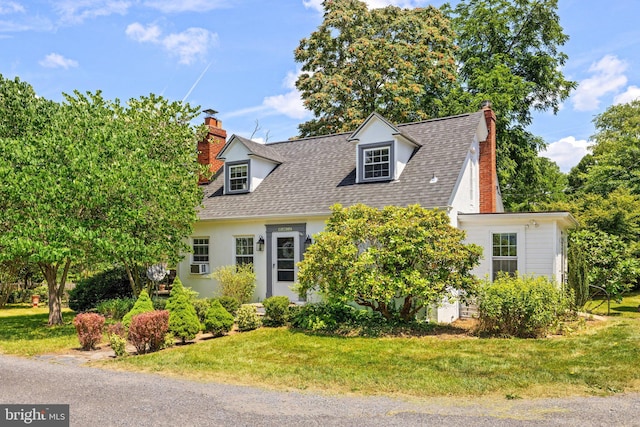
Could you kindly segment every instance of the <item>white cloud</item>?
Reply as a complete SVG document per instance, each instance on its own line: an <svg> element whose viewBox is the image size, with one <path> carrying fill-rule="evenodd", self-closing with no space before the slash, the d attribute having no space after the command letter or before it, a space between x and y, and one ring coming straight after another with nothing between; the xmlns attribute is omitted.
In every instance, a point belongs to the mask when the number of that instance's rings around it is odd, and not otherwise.
<svg viewBox="0 0 640 427"><path fill-rule="evenodd" d="M627 64L616 57L612 55L607 55L596 63L592 64L589 71L593 76L581 81L572 98L574 109L578 111L589 111L598 110L601 97L607 94L616 92L627 84L627 78L624 74L627 68Z"/></svg>
<svg viewBox="0 0 640 427"><path fill-rule="evenodd" d="M164 38L162 42L163 46L173 55L177 55L180 63L189 65L197 59L206 57L209 48L217 39L217 34L209 32L207 29L193 27L188 29L181 33L177 33L171 34Z"/></svg>
<svg viewBox="0 0 640 427"><path fill-rule="evenodd" d="M25 8L20 4L16 2L12 1L2 1L0 0L0 15L5 14L19 13L23 13L25 12Z"/></svg>
<svg viewBox="0 0 640 427"><path fill-rule="evenodd" d="M540 156L548 158L555 162L563 172L569 172L571 168L578 164L582 157L588 153L592 142L585 140L577 140L572 136L568 136L550 144L545 151L540 152Z"/></svg>
<svg viewBox="0 0 640 427"><path fill-rule="evenodd" d="M196 12L203 12L219 8L229 7L229 0L149 0L144 2L144 5L151 8L157 9L164 13L174 13L191 11Z"/></svg>
<svg viewBox="0 0 640 427"><path fill-rule="evenodd" d="M157 25L153 24L146 26L136 22L131 24L126 28L125 32L128 37L140 43L151 43L160 45L173 56L179 57L179 63L188 65L192 63L196 60L205 58L209 48L217 41L217 34L202 28L191 27L180 33L172 33L162 37L162 31Z"/></svg>
<svg viewBox="0 0 640 427"><path fill-rule="evenodd" d="M136 41L141 42L157 42L161 34L161 29L156 25L150 25L145 27L141 24L136 22L127 26L125 32L127 36Z"/></svg>
<svg viewBox="0 0 640 427"><path fill-rule="evenodd" d="M640 87L634 85L630 85L626 90L626 91L615 96L613 102L614 105L628 103L640 98Z"/></svg>
<svg viewBox="0 0 640 427"><path fill-rule="evenodd" d="M48 55L42 60L38 62L40 65L47 68L63 68L67 69L71 67L77 67L79 62L66 58L59 54L55 53L52 53Z"/></svg>
<svg viewBox="0 0 640 427"><path fill-rule="evenodd" d="M125 15L131 5L131 1L121 0L66 0L54 2L54 8L59 15L62 23L69 24L74 24L81 23L86 19L115 14Z"/></svg>
<svg viewBox="0 0 640 427"><path fill-rule="evenodd" d="M414 8L427 5L433 2L427 0L364 0L367 4L370 9L382 8L390 5L397 6L403 8ZM322 0L303 0L303 5L307 8L316 10L323 13Z"/></svg>
<svg viewBox="0 0 640 427"><path fill-rule="evenodd" d="M279 95L268 96L264 98L262 104L258 106L250 107L225 114L225 117L234 117L257 113L260 116L281 114L298 120L307 118L311 116L311 112L304 107L300 93L295 87L295 83L301 71L297 72L288 72L283 81L283 87L289 91Z"/></svg>

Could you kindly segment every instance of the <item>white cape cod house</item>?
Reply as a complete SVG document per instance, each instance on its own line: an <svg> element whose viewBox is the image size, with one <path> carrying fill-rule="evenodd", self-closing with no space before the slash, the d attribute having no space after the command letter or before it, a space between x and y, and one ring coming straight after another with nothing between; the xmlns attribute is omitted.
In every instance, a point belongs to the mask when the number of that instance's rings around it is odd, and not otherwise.
<svg viewBox="0 0 640 427"><path fill-rule="evenodd" d="M493 277L500 271L548 276L561 283L566 275L566 231L577 224L568 212L522 213L504 213L496 173L495 115L488 105L478 112L408 124L394 124L377 114L372 114L353 132L262 144L234 135L227 142L219 121L211 116L206 119L213 142L200 148L203 163L224 162L211 181L203 184L205 195L191 241L193 251L178 266L178 274L185 285L191 287L203 297L215 296L217 284L210 273L219 266L252 262L257 276L256 302L275 295L285 295L296 303L300 297L290 289L297 277L297 264L304 256L305 246L311 243L314 234L323 230L333 204L348 206L359 203L381 208L388 205L405 206L413 204L447 211L452 225L467 231L467 241L484 247L484 258L474 272L480 277ZM449 322L459 317L458 302L445 304L437 310L437 321Z"/></svg>

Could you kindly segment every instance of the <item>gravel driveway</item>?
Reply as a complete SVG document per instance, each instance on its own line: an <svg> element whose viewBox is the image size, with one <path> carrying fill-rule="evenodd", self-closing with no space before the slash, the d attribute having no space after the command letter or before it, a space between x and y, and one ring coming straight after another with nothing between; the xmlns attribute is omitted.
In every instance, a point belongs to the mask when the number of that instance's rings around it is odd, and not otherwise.
<svg viewBox="0 0 640 427"><path fill-rule="evenodd" d="M256 388L213 383L202 383L173 379L154 375L112 371L82 366L62 358L40 359L27 359L0 355L0 404L70 404L71 426L351 426L355 425L390 426L432 425L443 426L514 426L551 425L576 426L640 426L640 394L582 398L522 400L487 400L432 398L416 401L403 400L380 397L357 397L325 396L309 393L269 391Z"/></svg>

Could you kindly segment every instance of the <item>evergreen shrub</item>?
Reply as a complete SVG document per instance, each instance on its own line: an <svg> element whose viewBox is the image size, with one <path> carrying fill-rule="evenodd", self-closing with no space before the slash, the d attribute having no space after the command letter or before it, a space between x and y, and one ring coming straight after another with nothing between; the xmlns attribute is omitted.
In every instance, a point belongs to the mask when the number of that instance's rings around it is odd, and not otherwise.
<svg viewBox="0 0 640 427"><path fill-rule="evenodd" d="M222 306L218 300L213 300L205 316L204 323L205 331L212 333L215 336L219 336L230 331L234 323L234 317Z"/></svg>
<svg viewBox="0 0 640 427"><path fill-rule="evenodd" d="M125 328L128 328L131 322L133 316L147 312L154 311L153 303L150 298L146 290L143 289L137 299L133 307L127 314L123 316L122 322Z"/></svg>
<svg viewBox="0 0 640 427"><path fill-rule="evenodd" d="M166 307L170 314L169 321L169 330L184 343L188 340L193 340L201 329L201 323L193 304L192 298L193 292L185 288L177 276L174 281L170 296L167 302Z"/></svg>

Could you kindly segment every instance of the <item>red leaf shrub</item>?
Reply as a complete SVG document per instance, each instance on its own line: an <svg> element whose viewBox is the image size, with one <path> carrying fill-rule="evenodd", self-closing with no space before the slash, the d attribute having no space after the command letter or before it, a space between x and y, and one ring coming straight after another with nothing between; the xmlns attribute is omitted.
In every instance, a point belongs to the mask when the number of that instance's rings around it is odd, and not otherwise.
<svg viewBox="0 0 640 427"><path fill-rule="evenodd" d="M142 354L159 350L163 345L169 326L169 312L166 310L155 310L157 311L148 312L136 315L131 319L131 323L129 327L129 340L136 348L138 354Z"/></svg>
<svg viewBox="0 0 640 427"><path fill-rule="evenodd" d="M92 350L96 348L96 344L100 343L102 339L102 331L105 321L104 317L95 313L81 313L74 318L73 323L77 331L79 340L83 350Z"/></svg>
<svg viewBox="0 0 640 427"><path fill-rule="evenodd" d="M116 335L120 337L125 338L126 336L126 330L123 325L122 322L117 322L119 323L109 325L107 329L107 333L109 336L112 335Z"/></svg>

